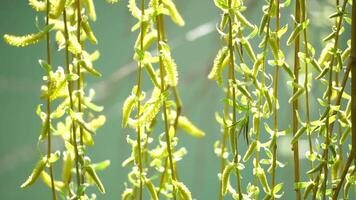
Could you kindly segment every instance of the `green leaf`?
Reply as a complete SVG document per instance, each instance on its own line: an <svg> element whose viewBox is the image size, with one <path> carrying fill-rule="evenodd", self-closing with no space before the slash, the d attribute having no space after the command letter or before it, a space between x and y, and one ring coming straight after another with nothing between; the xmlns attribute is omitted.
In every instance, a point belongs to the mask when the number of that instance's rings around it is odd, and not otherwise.
<svg viewBox="0 0 356 200"><path fill-rule="evenodd" d="M50 175L44 171L42 171L41 176L42 179L45 184L50 188L52 188L52 184ZM54 186L55 190L60 192L64 192L65 185L64 182L60 181L55 181L54 179Z"/></svg>
<svg viewBox="0 0 356 200"><path fill-rule="evenodd" d="M259 30L259 35L263 35L261 34L263 33L269 19L269 15L268 14L264 14L260 23Z"/></svg>
<svg viewBox="0 0 356 200"><path fill-rule="evenodd" d="M177 24L179 26L184 26L185 23L183 19L176 8L175 5L172 0L162 0L162 2L167 8L169 12L169 14L173 22Z"/></svg>
<svg viewBox="0 0 356 200"><path fill-rule="evenodd" d="M47 163L47 158L45 157L43 157L36 165L31 174L28 178L21 186L21 188L24 188L29 186L35 183L38 178L39 177L41 173L44 169Z"/></svg>
<svg viewBox="0 0 356 200"><path fill-rule="evenodd" d="M299 137L301 137L307 129L307 128L308 127L304 126L300 128L296 133L293 138L291 142L292 145L296 143L298 141Z"/></svg>
<svg viewBox="0 0 356 200"><path fill-rule="evenodd" d="M288 101L290 103L291 103L298 99L305 91L305 89L303 88L298 88L298 89L294 94Z"/></svg>
<svg viewBox="0 0 356 200"><path fill-rule="evenodd" d="M104 170L108 167L109 167L111 163L110 160L106 160L98 163L91 164L91 165L95 171L100 171Z"/></svg>
<svg viewBox="0 0 356 200"><path fill-rule="evenodd" d="M325 163L326 162L320 162L317 166L312 169L308 171L307 170L307 174L312 174L320 170L321 170Z"/></svg>
<svg viewBox="0 0 356 200"><path fill-rule="evenodd" d="M270 189L268 185L267 179L264 171L262 168L257 168L256 171L258 177L265 193L269 193Z"/></svg>
<svg viewBox="0 0 356 200"><path fill-rule="evenodd" d="M249 22L241 13L242 12L236 11L235 14L237 18L241 23L242 24L247 27L251 29L254 29L254 25Z"/></svg>
<svg viewBox="0 0 356 200"><path fill-rule="evenodd" d="M83 16L82 19L82 27L90 42L94 44L97 44L98 43L96 38L89 24L88 19L86 16ZM91 1L93 0L88 0Z"/></svg>
<svg viewBox="0 0 356 200"><path fill-rule="evenodd" d="M303 29L301 22L300 24L298 24L292 32L287 41L287 46L290 46L295 40L299 34L300 34Z"/></svg>
<svg viewBox="0 0 356 200"><path fill-rule="evenodd" d="M286 62L283 62L283 64L281 66L286 73L291 77L289 78L295 79L295 77L292 71Z"/></svg>
<svg viewBox="0 0 356 200"><path fill-rule="evenodd" d="M128 188L127 187L121 195L121 200L131 200L134 195L134 191L132 189Z"/></svg>
<svg viewBox="0 0 356 200"><path fill-rule="evenodd" d="M92 21L96 21L96 17L97 19L96 15L95 6L93 0L85 0L85 4L87 8L87 11L89 16Z"/></svg>
<svg viewBox="0 0 356 200"><path fill-rule="evenodd" d="M86 71L92 75L97 77L101 77L101 73L97 71L97 70L93 68L92 63L90 62L86 59L84 60L80 60L78 63L78 65L82 66Z"/></svg>
<svg viewBox="0 0 356 200"><path fill-rule="evenodd" d="M97 186L99 188L100 192L104 194L105 193L105 189L101 181L96 173L96 172L93 167L89 165L90 166L85 166L85 169L87 173L93 180Z"/></svg>
<svg viewBox="0 0 356 200"><path fill-rule="evenodd" d="M228 1L226 0L214 0L214 2L216 6L217 7L224 11L225 10L229 9Z"/></svg>
<svg viewBox="0 0 356 200"><path fill-rule="evenodd" d="M65 152L63 153L63 157L62 174L62 181L66 184L68 185L70 183L71 175L71 170L74 163L74 160L71 154L72 153Z"/></svg>
<svg viewBox="0 0 356 200"><path fill-rule="evenodd" d="M49 73L52 69L51 65L50 65L44 60L39 59L41 60L38 61L42 68L43 68Z"/></svg>
<svg viewBox="0 0 356 200"><path fill-rule="evenodd" d="M195 137L196 137L200 138L205 136L205 133L193 124L187 117L183 116L179 116L178 121L178 127L182 129L186 132Z"/></svg>
<svg viewBox="0 0 356 200"><path fill-rule="evenodd" d="M251 157L255 150L257 145L257 141L255 140L254 142L250 144L243 158L244 163L245 162L248 161L250 157Z"/></svg>
<svg viewBox="0 0 356 200"><path fill-rule="evenodd" d="M29 34L25 36L17 36L6 34L4 36L4 41L8 44L12 46L19 47L24 47L33 44L37 43L40 40L45 37L45 36L54 26L52 23L51 25L45 26L43 30L37 33L31 34Z"/></svg>
<svg viewBox="0 0 356 200"><path fill-rule="evenodd" d="M157 200L159 199L157 194L156 189L151 180L147 179L145 180L145 184L150 194L152 200Z"/></svg>

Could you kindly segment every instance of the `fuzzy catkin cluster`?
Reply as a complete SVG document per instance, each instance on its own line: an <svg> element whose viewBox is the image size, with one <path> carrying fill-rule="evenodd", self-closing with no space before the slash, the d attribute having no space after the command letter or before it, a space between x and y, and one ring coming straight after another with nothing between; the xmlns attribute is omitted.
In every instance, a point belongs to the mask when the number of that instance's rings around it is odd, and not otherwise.
<svg viewBox="0 0 356 200"><path fill-rule="evenodd" d="M123 166L130 166L132 170L128 175L129 182L126 186L125 190L122 194L122 199L128 199L135 198L140 199L144 198L143 189L146 188L150 195L150 199L159 199L161 195L169 199L192 199L190 192L183 182L178 180L176 163L182 159L187 152L186 148L182 147L178 148L178 138L176 134L179 128L195 137L202 137L206 134L198 128L186 117L181 114L181 102L178 91L176 87L178 83L178 69L176 63L172 57L170 48L165 35L163 15L169 16L173 22L180 26L184 26L184 21L175 6L172 0L151 0L147 2L140 1L141 8L138 7L135 0L129 0L128 7L131 13L138 21L132 28L132 31L139 29L140 33L135 44L135 53L134 58L138 64L138 83L133 87L131 95L125 101L123 107L123 114L122 127L129 126L132 130L136 131L132 139L132 134L127 136L127 142L131 145L132 151L131 155L123 162ZM149 92L142 91L141 75L145 72L148 74L152 82L153 91ZM154 126L161 121L163 123L164 131L159 130ZM154 47L157 48L158 53L154 53Z"/></svg>
<svg viewBox="0 0 356 200"><path fill-rule="evenodd" d="M86 194L86 188L92 185L96 185L102 194L106 191L96 172L106 168L111 164L108 160L94 164L86 152L86 147L94 145L94 138L97 129L105 123L105 116L99 114L104 108L92 102L95 95L95 90L85 88L84 76L88 75L100 77L100 72L94 68L94 63L100 56L99 51L87 52L84 47L88 43L97 44L97 40L90 26L90 21L96 21L95 5L93 0L51 0L45 1L29 0L29 5L41 15L45 12L45 27L37 33L22 36L4 35L5 42L15 47L24 47L45 40L47 44L47 58L38 61L47 74L42 79L46 82L41 88L41 98L46 100L46 105L40 104L36 111L42 122L41 133L39 139L39 143L47 142L47 153L42 156L29 177L20 187L28 187L41 178L45 184L52 189L53 200L62 197L66 199L97 199L95 194ZM66 52L60 67L52 67L51 56L58 51ZM64 144L63 149L51 149L52 142L51 138ZM61 169L62 173L61 177L54 177L53 169ZM50 43L55 41L57 50L51 51Z"/></svg>
<svg viewBox="0 0 356 200"><path fill-rule="evenodd" d="M225 43L218 52L208 78L216 81L225 93L224 102L225 106L222 115L216 112L216 119L221 126L222 138L214 144L215 152L221 159L221 170L219 174L220 183L219 200L229 193L234 199L259 199L262 193L264 199L283 198L283 182L278 184L277 176L278 172L277 168L286 166L277 159L277 148L278 140L291 132L289 129L281 131L278 126L279 101L278 90L280 74L286 77L293 91L288 101L293 107L293 121L290 125L293 130L291 145L294 152L295 188L297 195L297 199L310 197L314 198L337 197L342 181L346 182L344 189L344 199L348 196L350 186L355 183L352 173L354 166L350 165L351 156L350 149L345 142L350 132L351 120L350 101L350 95L345 92L346 83L349 76L351 63L345 67L346 60L350 53L350 46L345 49L340 49L338 44L346 24L352 22L347 16L346 8L352 1L336 1L336 12L329 16L335 23L330 34L323 39L323 48L318 59L315 49L308 40L308 31L310 24L310 20L307 15L307 0L295 0L294 5L296 14L291 16L295 23L287 38L288 25L280 25L281 9L291 6L290 1L269 0L262 9L264 13L258 28L246 19L242 14L245 9L243 0L214 0L215 5L223 12L218 32ZM307 138L309 148L306 154L310 164L310 170L304 172L299 169L298 139ZM295 46L294 72L285 57L285 52L280 45ZM311 119L310 108L310 101L318 101L322 115L317 119ZM253 178L242 179L241 172L253 156ZM312 85L317 85L325 88L325 92L320 97L314 98L309 97ZM248 144L246 151L238 153L242 146L237 139L240 134L244 134ZM256 33L260 36L261 41L257 48L253 48L249 41L257 40ZM268 133L269 139L264 142L261 138L261 133ZM233 182L236 186L232 186L231 181L233 173L237 179ZM345 100L346 108L342 109L341 100ZM241 181L247 184L247 188L243 190ZM339 129L334 131L333 126ZM303 189L305 194L300 195ZM301 80L300 73L304 76ZM280 42L286 40L286 44ZM342 159L346 155L348 159Z"/></svg>
<svg viewBox="0 0 356 200"><path fill-rule="evenodd" d="M279 160L277 149L289 150L279 146L281 138L290 137L290 147L293 152L293 164L296 199L338 199L340 192L345 200L349 197L351 187L356 185L354 159L350 149L355 149L355 135L351 138L351 124L356 122L351 102L353 97L347 85L352 73L356 73L356 51L350 39L343 46L342 39L349 36L344 33L350 24L356 29L348 10L353 5L353 17L356 21L356 7L352 0L338 0L334 2L335 12L328 17L333 24L330 33L321 42L322 50L318 53L309 40L312 22L308 15L308 1L304 0L267 0L262 9L263 14L258 27L244 16L246 8L244 0L213 0L217 8L222 12L220 22L216 27L222 43L215 58L208 78L215 81L223 94L223 111L214 113L221 130L221 140L215 141L214 150L220 160L218 199L221 200L227 195L237 200L262 199L284 199L284 189L283 180L279 180L278 169L285 167L286 163ZM45 73L40 98L45 102L37 107L36 112L42 122L38 145L44 143L47 147L28 178L20 187L26 188L40 179L52 190L52 198L90 200L96 200L96 194L87 194L87 188L94 184L102 194L106 192L97 172L110 166L109 160L93 164L85 149L93 145L96 132L105 122L105 116L99 114L104 108L94 103L95 90L86 88L85 76L102 76L93 64L100 56L99 51L87 52L85 46L99 42L89 24L97 19L94 0L29 0L29 5L41 15L45 15L45 23L36 24L41 29L34 33L22 36L4 35L4 42L16 47L23 47L46 41L46 57L38 60ZM131 148L131 153L121 166L131 168L121 198L125 200L132 199L174 199L191 200L192 195L187 186L178 177L177 163L187 154L187 149L178 145L178 131L182 130L198 139L206 134L191 122L183 113L182 104L177 86L179 81L178 67L174 59L166 36L165 19L170 18L178 27L186 24L172 0L128 0L128 9L137 22L130 30L139 32L134 48L133 58L137 63L137 82L123 104L122 127L132 130L126 139ZM291 108L293 121L283 131L278 120L282 110ZM63 62L56 68L52 62L51 41L56 44L56 50L64 52ZM300 153L298 147L300 141L306 141L308 147L304 157L307 161L308 169L304 171L300 168ZM292 91L288 98L279 96L279 89L284 79ZM295 12L291 17L292 27L281 23L284 14L292 6ZM294 46L293 62L287 59L287 46ZM251 176L243 177L245 166L251 166L253 170ZM62 142L64 148L52 149L53 140ZM142 77L145 72L150 78L150 85L144 85ZM279 103L287 99L290 107L280 107ZM311 95L313 88L321 88L322 92ZM61 177L57 177L53 171L62 171ZM246 148L240 139L240 134L245 138ZM105 0L109 3L117 3L119 0ZM259 45L252 46L257 41Z"/></svg>

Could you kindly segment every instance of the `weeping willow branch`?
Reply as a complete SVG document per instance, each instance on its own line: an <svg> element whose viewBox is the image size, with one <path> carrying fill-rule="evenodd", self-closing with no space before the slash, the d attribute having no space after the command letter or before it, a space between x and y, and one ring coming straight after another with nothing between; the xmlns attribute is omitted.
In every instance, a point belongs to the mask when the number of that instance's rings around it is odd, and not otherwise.
<svg viewBox="0 0 356 200"><path fill-rule="evenodd" d="M75 168L76 174L77 190L78 192L81 185L81 177L79 167L80 167L79 160L79 156L78 149L76 128L77 126L75 121L72 121L71 129L71 142L73 143L75 155ZM67 21L67 13L65 8L63 11L64 35L65 39L65 58L66 74L70 74L71 73L70 69L69 56L69 37ZM70 81L68 81L68 85L67 88L69 96L70 102L70 108L73 112L75 110L73 98L73 83Z"/></svg>
<svg viewBox="0 0 356 200"><path fill-rule="evenodd" d="M51 111L51 103L50 96L48 96L46 100L47 111L46 112L47 115L46 120L47 140L47 157L50 158L52 149L51 144L52 146L51 135L50 123ZM51 163L50 162L49 170L51 183L52 199L55 200L57 199L54 182L53 168L53 164ZM48 31L46 34L46 42L47 58L47 62L50 66L51 64L51 58L50 39L50 35ZM46 26L50 25L49 24L50 3L50 0L46 0ZM49 79L47 86L49 89L50 87L51 81ZM50 78L49 72L48 74L48 78Z"/></svg>
<svg viewBox="0 0 356 200"><path fill-rule="evenodd" d="M299 85L299 75L300 63L298 55L300 48L300 36L298 35L295 40L294 53L294 75L295 77L294 82ZM294 182L297 183L300 181L300 174L299 153L299 145L297 140L292 146L293 153L294 157ZM298 106L298 99L297 99L292 103L293 125L293 136L295 136L298 130L298 120L297 116ZM300 2L301 1L297 0L295 6L295 18L296 22L295 27L296 28L301 21L300 10ZM301 199L301 193L300 189L296 188L295 189L296 195L296 199L299 200ZM293 95L295 95L298 89L299 88L295 87L293 89Z"/></svg>

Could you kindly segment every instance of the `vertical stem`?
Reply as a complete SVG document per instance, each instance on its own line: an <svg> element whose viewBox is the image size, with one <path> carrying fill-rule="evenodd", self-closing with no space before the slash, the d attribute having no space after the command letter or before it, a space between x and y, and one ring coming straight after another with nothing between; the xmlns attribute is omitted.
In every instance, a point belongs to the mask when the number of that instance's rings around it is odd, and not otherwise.
<svg viewBox="0 0 356 200"><path fill-rule="evenodd" d="M330 143L330 139L332 136L332 132L329 127L330 123L330 113L328 113L326 117L325 127L326 133L326 146L325 150L323 154L323 158L326 162L324 165L324 179L322 185L323 190L322 193L322 199L325 200L326 198L326 188L328 176L328 163L327 165L328 157L328 150ZM333 65L334 65L335 55L333 55L330 62L329 76L328 85L328 91L327 104L329 107L331 103L332 85ZM334 49L337 49L338 45L339 36L339 32L341 28L343 19L343 17L341 14L339 22L337 23L337 27L336 34L334 40ZM347 0L344 1L343 10L344 10L347 3Z"/></svg>
<svg viewBox="0 0 356 200"><path fill-rule="evenodd" d="M269 29L270 23L270 17L268 14L266 25L267 29L264 43L262 53L262 68L261 83L261 87L258 105L258 115L257 124L256 126L258 127L256 135L256 140L259 141L260 137L260 132L261 114L262 98L264 95L266 82L265 84L265 74L266 56L267 52L268 42L270 35L270 27ZM255 163L256 167L254 168L258 169L259 167L259 151L256 147L255 158ZM273 5L273 1L271 0L269 2L269 7L267 12L270 13L272 9ZM258 175L256 172L255 177L255 184L258 188ZM259 195L256 195L255 198L257 200L259 199Z"/></svg>
<svg viewBox="0 0 356 200"><path fill-rule="evenodd" d="M276 137L275 141L272 148L272 153L273 157L272 164L272 182L271 186L272 192L275 185L276 160L277 160L277 141L278 121L278 110L277 106L278 96L278 86L279 72L279 68L278 64L274 67L276 67L275 71L275 75L274 80L275 78L274 85L273 93L274 99L274 111L273 109L274 115L274 121L273 125L274 129L274 134L273 138ZM278 32L280 27L279 28L280 24L279 15L280 13L279 8L280 10L279 0L276 0L276 32ZM277 46L278 52L279 50L279 40L278 35L276 39ZM272 200L274 200L274 194L272 194ZM278 63L279 58L277 58L277 62L275 63Z"/></svg>
<svg viewBox="0 0 356 200"><path fill-rule="evenodd" d="M231 96L233 105L232 116L232 125L230 130L230 134L233 134L233 137L232 137L235 142L235 145L231 148L235 148L235 151L234 160L236 163L236 170L237 186L237 190L239 195L239 199L242 199L242 193L241 182L240 171L238 168L238 152L236 130L236 91L235 87L236 81L234 65L234 59L233 36L233 32L232 19L230 15L229 18L229 43L228 43L230 63L230 79L228 91L229 92L233 91ZM230 10L232 7L232 2L233 1L229 0L228 3Z"/></svg>
<svg viewBox="0 0 356 200"><path fill-rule="evenodd" d="M305 78L304 82L305 96L306 118L306 121L308 140L310 154L313 154L313 149L311 136L310 123L310 111L309 102L308 77L309 70L308 69L308 64L309 63L305 62ZM304 51L307 59L308 57L309 59L308 39L307 34L307 28L303 29L304 45ZM307 13L306 4L305 0L299 0L301 1L300 3L302 12L301 13L302 17L302 21L303 23L307 20L306 13ZM313 161L310 161L310 168L313 169ZM310 178L313 179L313 174L310 174Z"/></svg>
<svg viewBox="0 0 356 200"><path fill-rule="evenodd" d="M78 100L78 111L79 113L82 112L82 102L83 88L82 81L84 77L81 71L81 67L79 63L80 62L78 62L77 67L78 80L77 81L77 90L79 91ZM77 12L77 39L80 45L82 46L81 39L80 34L81 36L81 5L80 0L76 0ZM80 140L80 144L82 148L83 146L83 129L80 125L79 129L80 137L79 135ZM84 184L84 180L85 178L83 169L81 169L81 184ZM78 61L82 58L80 54L76 55Z"/></svg>
<svg viewBox="0 0 356 200"><path fill-rule="evenodd" d="M299 75L300 63L298 55L298 53L300 49L300 36L298 35L295 40L294 55L294 73L295 79L294 81L297 85L299 82ZM299 153L299 146L298 141L293 144L292 148L294 156L294 181L295 183L300 182L300 174ZM297 117L298 103L298 99L297 99L292 103L293 117L293 136L297 133L298 129L298 121ZM296 1L295 12L295 19L296 21L295 28L299 22L300 24L300 4L299 0ZM296 198L297 200L301 200L301 193L300 189L295 189L296 194ZM293 89L293 94L297 93L297 89L295 86Z"/></svg>
<svg viewBox="0 0 356 200"><path fill-rule="evenodd" d="M356 123L356 104L355 100L356 96L356 77L355 79L356 73L356 68L355 64L356 60L356 0L352 0L352 22L351 49L351 53L350 57L351 61L351 72L352 76L351 91L351 114L352 134L352 149L351 153L353 156L356 166L356 127L355 129Z"/></svg>
<svg viewBox="0 0 356 200"><path fill-rule="evenodd" d="M75 153L75 165L76 171L77 185L77 189L78 191L81 185L81 180L79 168L79 157L77 141L76 127L76 123L73 119L72 122L72 135L71 135ZM66 69L66 73L68 74L72 73L70 72L69 61L69 53L68 46L69 38L67 22L67 17L66 10L64 7L63 13L64 29L65 41L66 41L65 45L65 49ZM70 101L70 107L73 112L74 110L74 104L72 94L73 96L73 83L70 81L68 81L68 87L67 87L69 95Z"/></svg>
<svg viewBox="0 0 356 200"><path fill-rule="evenodd" d="M138 156L138 166L140 175L139 180L139 185L140 183L139 190L139 199L142 200L143 190L142 173L143 175L142 158L141 139L141 126L139 121L139 125L137 129L137 134ZM143 65L141 61L140 63L139 61L138 66L137 88L137 95L136 93L137 103L137 114L138 118L139 118L141 110L141 102L140 102L142 82L142 69ZM141 17L140 39L140 50L143 51L143 46L144 34L144 24L143 20L145 13L145 0L141 0L141 8L142 12Z"/></svg>
<svg viewBox="0 0 356 200"><path fill-rule="evenodd" d="M342 186L348 171L353 159L353 157L352 152L349 156L345 165L345 167L340 178L340 182L337 185L335 189L334 193L332 197L333 200L336 200L338 196L340 190Z"/></svg>
<svg viewBox="0 0 356 200"><path fill-rule="evenodd" d="M163 42L164 35L162 29L163 31L164 25L162 21L163 16L161 14L156 17L157 27L157 34L159 58L159 66L161 85L161 93L164 93L166 89L165 90L164 67L161 52L162 49L161 42ZM176 181L176 174L175 174L173 158L172 151L171 143L169 133L169 128L167 112L166 104L166 100L163 100L162 104L163 110L164 121L165 133L166 141L167 145L168 157L170 168L173 182L174 181ZM176 199L176 189L173 183L173 199ZM159 6L162 2L159 0Z"/></svg>
<svg viewBox="0 0 356 200"><path fill-rule="evenodd" d="M51 107L51 101L49 95L46 100L46 116L47 114L46 120L47 140L47 155L48 159L50 158L51 154L51 148L52 143L51 138L50 121ZM55 200L57 199L56 194L54 182L53 167L52 163L51 165L50 163L49 170L49 171L51 183L52 199ZM46 44L47 58L47 62L50 66L51 64L51 57L50 38L50 34L48 31L46 34ZM50 0L46 0L46 26L50 25L49 24L50 1ZM50 77L48 72L48 82L47 86L49 90L50 87L50 81L51 83Z"/></svg>

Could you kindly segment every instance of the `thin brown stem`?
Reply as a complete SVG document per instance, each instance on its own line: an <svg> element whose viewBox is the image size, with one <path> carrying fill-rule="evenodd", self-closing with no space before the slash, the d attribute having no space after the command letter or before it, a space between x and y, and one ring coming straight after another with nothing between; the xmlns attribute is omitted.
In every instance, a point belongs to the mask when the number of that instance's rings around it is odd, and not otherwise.
<svg viewBox="0 0 356 200"><path fill-rule="evenodd" d="M294 74L295 78L294 81L297 85L299 82L299 75L300 63L298 55L300 48L300 36L298 35L295 40L294 53ZM297 140L293 145L292 147L294 158L294 182L296 183L300 182L300 174L299 153L299 145ZM293 119L293 136L297 133L298 129L298 120L297 116L298 106L298 99L297 99L292 103ZM296 1L295 14L295 18L296 22L295 27L301 22L300 11L300 4L299 0ZM296 195L296 199L299 200L301 199L301 193L300 189L295 188ZM293 95L298 91L297 87L293 87Z"/></svg>
<svg viewBox="0 0 356 200"><path fill-rule="evenodd" d="M272 192L275 185L275 181L276 177L275 173L276 171L277 151L277 141L278 121L278 103L277 105L278 97L278 87L279 71L279 67L277 63L275 70L274 84L273 95L274 99L273 112L274 112L273 123L274 134L273 138L275 138L275 140L272 147L272 156L273 154L272 163L272 182L271 186ZM280 4L279 0L276 0L276 32L278 32L280 27L279 15L280 15ZM276 41L277 45L277 46L278 51L280 47L279 40L278 36L277 35ZM274 194L272 194L272 200L274 200ZM277 62L276 63L278 62L279 58L276 58Z"/></svg>
<svg viewBox="0 0 356 200"><path fill-rule="evenodd" d="M336 189L335 187L334 192L332 198L334 200L338 199L337 198L344 181L348 171L351 165L353 158L352 154L350 154L345 164L345 165L344 169L340 178L340 182L338 183Z"/></svg>
<svg viewBox="0 0 356 200"><path fill-rule="evenodd" d="M238 168L238 150L236 126L237 118L236 120L237 115L236 110L236 92L235 85L237 84L235 75L235 71L234 66L235 66L234 57L233 36L233 22L231 16L229 16L228 25L229 23L229 37L228 42L229 54L230 64L229 73L230 77L229 78L231 82L229 82L228 92L232 92L231 97L233 106L232 107L232 125L230 128L229 133L232 134L232 142L235 154L234 157L234 161L236 164L236 176L237 190L239 197L239 199L242 199L242 191L241 182L240 171ZM232 7L232 2L233 1L229 0L228 3L230 10Z"/></svg>
<svg viewBox="0 0 356 200"><path fill-rule="evenodd" d="M159 69L160 73L161 89L161 93L163 93L166 91L165 86L165 80L163 59L161 53L160 53L162 49L161 42L163 42L164 35L162 35L162 31L164 27L163 28L164 25L162 21L163 16L160 14L161 15L157 15L156 19L157 25L157 34L159 58ZM166 100L162 100L163 114L164 119L165 137L167 145L168 157L171 173L173 182L174 181L176 181L176 176L174 168L173 157L172 148L169 133L168 115L167 114ZM176 189L174 185L173 186L173 199L176 199ZM159 4L162 4L161 0L159 0Z"/></svg>
<svg viewBox="0 0 356 200"><path fill-rule="evenodd" d="M46 116L47 114L46 121L47 141L47 155L48 159L50 158L52 149L51 144L52 146L51 135L50 123L51 107L51 102L50 97L48 94L46 101ZM54 164L50 163L49 168L49 172L51 183L52 199L55 200L57 199L54 181L53 169L53 165ZM50 66L51 64L51 57L50 38L50 34L51 33L47 32L46 37L46 44L47 58L47 62ZM46 26L50 25L49 24L49 23L50 1L48 0L46 2L46 9L47 7L46 14ZM49 90L51 86L51 82L50 77L48 72L48 81L47 86Z"/></svg>
<svg viewBox="0 0 356 200"><path fill-rule="evenodd" d="M72 122L72 127L71 125L72 131L72 135L71 135L75 153L75 165L76 171L77 185L77 189L78 191L81 185L81 180L79 166L79 157L77 141L76 127L76 123L73 119ZM67 22L67 18L66 9L64 9L63 12L64 32L65 42L66 40L65 47L65 51L66 69L66 73L69 74L71 73L69 65L70 65L69 60L69 49L68 45L69 39L68 29ZM73 83L70 81L68 81L68 88L67 86L70 103L70 107L73 112L74 110L73 91Z"/></svg>
<svg viewBox="0 0 356 200"><path fill-rule="evenodd" d="M137 134L138 156L138 166L140 175L139 180L139 199L142 200L143 196L143 183L142 178L143 173L142 158L141 137L141 126L139 121L139 125L137 128ZM140 63L139 61L138 66L137 88L136 100L137 98L137 114L138 118L139 118L141 110L141 104L140 100L141 96L142 78L142 69L143 65L141 61ZM142 13L141 18L140 39L140 50L143 50L144 30L144 23L143 19L145 14L145 0L141 0L141 7Z"/></svg>

